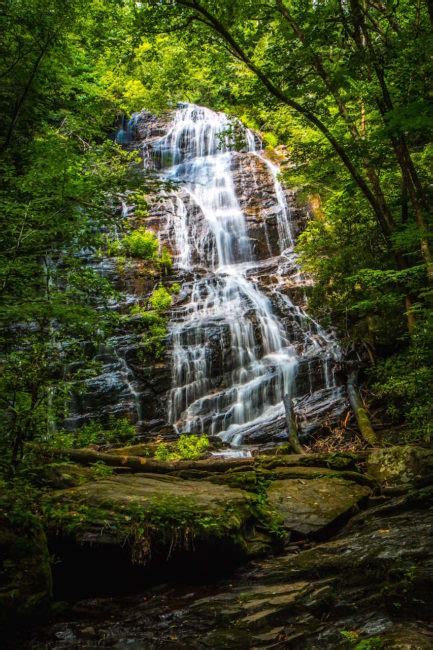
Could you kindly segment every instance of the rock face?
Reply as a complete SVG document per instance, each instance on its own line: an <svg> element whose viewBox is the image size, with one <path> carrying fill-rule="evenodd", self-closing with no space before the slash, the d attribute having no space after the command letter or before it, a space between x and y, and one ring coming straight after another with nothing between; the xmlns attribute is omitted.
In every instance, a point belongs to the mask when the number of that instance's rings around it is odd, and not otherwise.
<svg viewBox="0 0 433 650"><path fill-rule="evenodd" d="M429 647L430 637L428 628L433 580L431 567L433 549L429 530L433 522L432 491L415 494L358 515L336 539L298 554L274 559L258 565L243 583L213 599L202 599L189 605L191 626L199 609L203 627L212 620L217 622L217 630L205 633L203 641L190 647L269 648L274 644L287 648L345 648L343 632L352 632L352 638L360 640L365 637L381 638L383 648L416 648ZM406 638L409 646L402 645Z"/></svg>
<svg viewBox="0 0 433 650"><path fill-rule="evenodd" d="M284 439L282 395L288 392L296 400L295 407L306 435L325 422L335 423L347 409L345 394L336 377L335 367L340 355L337 343L304 313L304 289L308 281L299 273L293 248L297 236L305 224L307 213L296 206L294 193L284 189L278 179L278 168L264 152L257 137L238 123L241 143L234 147L225 134L232 124L227 116L196 106L184 105L172 115L165 136L161 137L161 120L149 120L147 114L137 116L135 122L150 164L166 179L176 184L176 189L151 207L151 223L175 255L177 269L185 274L185 298L173 311L170 344L172 351L173 387L169 397L169 421L180 431L216 434L234 444ZM318 397L322 408L316 408Z"/></svg>
<svg viewBox="0 0 433 650"><path fill-rule="evenodd" d="M308 218L307 210L297 206L295 192L284 188L278 179L279 169L254 133L222 114L192 105L185 105L158 117L144 111L136 115L118 137L128 146L141 150L146 168L170 184L157 194L145 197L150 209L147 217L137 205L123 205L125 228L150 227L174 256L173 274L165 282L179 281L183 288L173 305L165 355L157 362L143 356L139 327L124 326L95 357L102 363L102 374L85 382L85 392L76 397L74 412L67 424L71 429L90 419L125 415L137 423L140 433L203 433L218 435L233 445L285 440L283 394L290 393L304 437L322 426L336 424L348 410L347 396L336 371L341 355L337 342L305 313L305 288L309 282L297 268L294 245ZM144 298L161 278L151 275L140 261L131 260L121 269L114 259L90 262L104 275L112 279L121 292L121 302L112 307L121 311ZM226 132L234 125L242 143L232 142Z"/></svg>
<svg viewBox="0 0 433 650"><path fill-rule="evenodd" d="M67 465L56 465L51 472L45 467L42 473L42 485L63 485L68 475L71 487L49 493L43 500L48 533L57 555L67 557L70 550L81 546L96 563L100 553L121 548L137 565L153 567L173 561L181 554L193 561L202 548L220 555L246 557L261 555L272 547L277 548L294 535L299 539L313 536L342 525L345 516L351 514L371 493L371 488L363 483L361 474L329 467L296 464L303 460L297 456L280 456L276 458L240 459L236 460L213 458L198 461L161 463L144 458L128 465L138 473L115 474L95 480L95 473L84 467L80 476ZM139 453L142 445L120 450L114 472L118 472L126 458L133 459L131 452ZM303 463L322 463L320 455ZM350 460L342 457L340 463L344 468Z"/></svg>
<svg viewBox="0 0 433 650"><path fill-rule="evenodd" d="M396 491L405 489L411 486L418 486L429 481L433 471L433 454L432 450L415 447L406 445L372 450L369 456L367 470L372 477L382 484L384 488Z"/></svg>

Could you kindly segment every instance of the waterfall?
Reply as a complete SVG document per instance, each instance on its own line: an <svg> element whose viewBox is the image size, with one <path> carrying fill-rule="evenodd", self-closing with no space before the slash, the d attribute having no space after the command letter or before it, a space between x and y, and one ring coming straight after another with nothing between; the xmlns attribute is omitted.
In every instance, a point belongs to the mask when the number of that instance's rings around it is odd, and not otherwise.
<svg viewBox="0 0 433 650"><path fill-rule="evenodd" d="M176 265L189 276L188 299L175 309L170 326L172 353L172 387L168 402L168 419L178 432L217 434L234 446L246 442L249 430L270 424L283 415L282 397L285 393L295 397L298 370L302 355L310 356L312 347L322 360L325 389L335 387L329 362L336 348L310 319L285 296L286 305L304 329L303 347L300 351L283 321L275 312L269 295L265 294L252 276L258 265L234 178L234 158L237 149L232 142L233 124L226 115L186 103L178 108L166 134L152 143L152 156L164 179L172 182L178 189L171 193L171 229ZM278 179L278 168L266 159L255 135L239 124L244 142L243 155L260 158L272 179L278 223L279 253L283 261L293 257L293 238L288 207L283 189ZM218 382L215 378L215 363L219 363Z"/></svg>

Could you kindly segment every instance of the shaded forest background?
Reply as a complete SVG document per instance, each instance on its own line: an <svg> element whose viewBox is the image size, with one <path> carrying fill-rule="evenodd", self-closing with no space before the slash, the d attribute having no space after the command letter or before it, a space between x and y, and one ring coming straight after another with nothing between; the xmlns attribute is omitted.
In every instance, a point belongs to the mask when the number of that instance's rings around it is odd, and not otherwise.
<svg viewBox="0 0 433 650"><path fill-rule="evenodd" d="M27 440L52 441L59 437L70 391L96 370L92 358L98 343L107 337L119 318L109 307L115 288L83 264L82 250L103 251L107 244L106 233L121 225L119 206L126 190L145 203L146 193L155 189L155 179L144 174L137 154L126 151L115 139L116 130L135 110L163 111L185 100L228 112L262 134L268 153L281 161L283 181L299 190L299 200L310 204L312 218L296 246L302 268L316 280L309 294L309 310L324 326L335 327L344 346L364 358L366 395L372 409L389 425L406 425L401 435L429 442L432 433L433 331L432 190L433 128L432 83L433 3L429 0L296 0L217 2L171 2L8 0L0 7L0 113L2 125L0 144L2 229L0 278L1 330L0 426L3 463L18 462ZM160 258L149 260L161 270Z"/></svg>

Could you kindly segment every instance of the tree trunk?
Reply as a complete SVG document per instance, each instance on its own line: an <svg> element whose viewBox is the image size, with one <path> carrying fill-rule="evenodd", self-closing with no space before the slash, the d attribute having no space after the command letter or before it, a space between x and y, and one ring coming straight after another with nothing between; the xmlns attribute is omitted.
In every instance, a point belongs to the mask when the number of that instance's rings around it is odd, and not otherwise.
<svg viewBox="0 0 433 650"><path fill-rule="evenodd" d="M102 462L107 465L117 467L127 467L135 472L148 473L168 474L184 470L196 470L218 472L224 472L231 468L241 466L249 466L255 463L254 457L238 458L214 458L192 461L158 461L150 458L130 455L116 454L114 449L111 453L99 452L95 450L85 448L78 449L49 450L48 454L65 457L75 462L86 465L92 464L98 462Z"/></svg>
<svg viewBox="0 0 433 650"><path fill-rule="evenodd" d="M357 371L352 369L349 373L347 383L347 390L349 401L356 419L361 436L366 443L371 446L379 446L380 442L372 427L368 413L360 397L357 386Z"/></svg>
<svg viewBox="0 0 433 650"><path fill-rule="evenodd" d="M293 451L297 454L304 454L305 452L302 446L299 441L298 434L298 429L297 425L292 401L286 393L283 398L283 402L285 410L288 437L289 445Z"/></svg>
<svg viewBox="0 0 433 650"><path fill-rule="evenodd" d="M159 474L179 474L185 470L193 470L202 473L222 473L237 467L254 470L256 468L272 469L276 467L296 467L300 466L319 467L326 467L342 470L341 458L335 459L333 454L323 453L315 453L262 455L257 457L231 458L214 457L192 461L185 460L173 461L158 461L152 458L121 454L116 454L114 449L106 453L87 448L85 449L50 449L43 452L48 456L64 458L79 464L88 465L100 462L113 467L125 467L136 473ZM354 462L352 456L348 455L347 464L343 469L350 469ZM364 459L364 452L360 452L357 457ZM35 450L41 451L40 447L34 446ZM196 474L199 479L203 475Z"/></svg>
<svg viewBox="0 0 433 650"><path fill-rule="evenodd" d="M20 96L16 100L10 124L3 143L0 148L1 152L7 149L11 141L13 132L17 122L20 113L31 87L43 58L47 51L49 46L49 41L47 41L41 50L33 66L26 84Z"/></svg>

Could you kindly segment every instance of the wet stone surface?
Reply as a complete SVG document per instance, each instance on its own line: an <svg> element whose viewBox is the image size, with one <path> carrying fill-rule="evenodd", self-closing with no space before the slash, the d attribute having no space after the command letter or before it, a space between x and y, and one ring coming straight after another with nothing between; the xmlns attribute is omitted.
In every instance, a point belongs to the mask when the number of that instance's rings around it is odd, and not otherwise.
<svg viewBox="0 0 433 650"><path fill-rule="evenodd" d="M103 597L88 599L71 605L31 640L22 640L22 647L35 649L90 648L94 647L151 649L168 648L188 649L227 648L238 649L267 648L319 649L324 648L348 648L347 639L342 633L351 632L354 639L381 639L381 645L376 647L415 650L432 647L433 629L431 617L433 578L433 548L432 539L433 511L433 487L426 488L391 499L358 514L336 535L328 541L319 544L291 543L283 555L257 561L234 574L227 580L208 586L193 584L178 586L161 585L140 593L119 597Z"/></svg>

